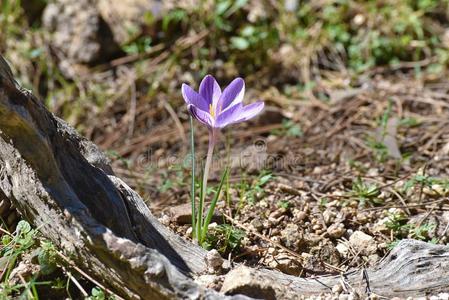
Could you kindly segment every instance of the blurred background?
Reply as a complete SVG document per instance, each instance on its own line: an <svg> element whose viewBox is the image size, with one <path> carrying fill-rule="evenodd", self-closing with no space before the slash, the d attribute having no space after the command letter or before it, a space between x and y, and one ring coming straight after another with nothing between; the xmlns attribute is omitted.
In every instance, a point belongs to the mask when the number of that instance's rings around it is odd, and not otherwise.
<svg viewBox="0 0 449 300"><path fill-rule="evenodd" d="M344 152L351 159L366 150L370 161L385 157L402 158L417 149L418 140L402 136L402 141L388 144L378 134L382 119L386 120L399 93L401 99L415 98L420 100L409 107L414 111L404 115L404 106L393 106L406 130L421 125L428 128L416 115L416 111L438 117L447 112L446 79L449 57L449 1L419 0L350 1L346 0L302 1L296 0L277 1L227 0L208 1L92 0L2 0L0 20L0 50L10 63L21 85L33 91L54 113L74 126L84 135L99 145L112 159L117 173L125 178L146 197L153 196L155 202L184 197L188 170L181 162L188 151L188 115L180 93L180 86L184 81L196 88L205 74L213 74L223 86L237 76L244 77L247 87L246 102L263 99L267 105L264 115L253 122L236 126L226 136L227 143L239 151L258 136L279 148L271 150L276 159L285 157L286 145L301 145L320 149L334 158ZM351 132L352 137L336 146L328 145L328 139L353 124L363 127ZM203 151L207 136L203 128L197 128L199 151ZM294 156L307 160L311 155L296 152ZM421 142L430 147L428 135ZM162 198L160 193L175 192ZM418 130L415 137L423 134Z"/></svg>
<svg viewBox="0 0 449 300"><path fill-rule="evenodd" d="M237 219L264 233L279 237L283 244L297 251L304 249L333 265L353 256L335 251L338 238L350 236L353 231L361 230L374 236L379 244L374 262L396 241L407 236L445 244L449 217L443 208L434 208L429 212L424 200L440 201L448 192L449 112L447 69L449 58L449 0L390 0L368 1L336 0L301 1L209 0L198 1L102 0L0 0L0 52L10 63L19 82L41 99L53 113L67 121L104 150L112 160L115 172L141 193L156 214L172 206L188 202L190 170L184 159L189 152L189 117L179 88L184 81L196 89L205 74L214 74L222 87L239 75L246 81L246 103L264 99L266 108L263 114L250 122L232 127L224 133L217 155L223 158L245 154L245 163L233 169L227 196L229 212ZM296 232L300 223L305 234L326 237L297 244L283 238ZM196 142L199 155L204 154L207 142L207 131L196 123ZM332 246L328 257L314 250L316 244ZM289 274L299 274L294 264L284 268ZM254 214L264 216L253 225ZM323 221L317 217L327 213L329 217ZM211 176L214 181L221 175L217 172ZM408 203L419 203L413 208L407 208ZM386 218L391 223L375 223ZM422 221L414 216L427 215Z"/></svg>
<svg viewBox="0 0 449 300"><path fill-rule="evenodd" d="M303 128L311 125L317 109L326 110L340 100L358 94L360 90L372 88L373 82L388 78L383 84L388 90L389 82L400 80L405 82L397 88L408 91L410 83L415 88L429 82L444 80L449 59L449 1L425 0L358 1L342 0L304 1L294 0L279 1L223 0L212 1L88 0L1 0L0 29L0 50L10 63L20 83L43 100L50 110L73 125L84 135L95 142L114 159L117 173L130 179L130 183L144 194L172 188L176 180L166 180L174 167L180 173L183 166L173 167L173 158L183 157L187 150L188 116L180 94L180 83L186 82L197 88L200 80L205 74L213 74L223 86L239 75L246 80L247 90L246 101L266 100L267 108L264 116L248 129L245 124L232 129L232 138L241 140L258 135L267 137L271 134L299 138L303 133ZM201 135L200 146L206 143L206 134ZM165 174L154 174L164 168ZM148 177L160 181L148 182Z"/></svg>

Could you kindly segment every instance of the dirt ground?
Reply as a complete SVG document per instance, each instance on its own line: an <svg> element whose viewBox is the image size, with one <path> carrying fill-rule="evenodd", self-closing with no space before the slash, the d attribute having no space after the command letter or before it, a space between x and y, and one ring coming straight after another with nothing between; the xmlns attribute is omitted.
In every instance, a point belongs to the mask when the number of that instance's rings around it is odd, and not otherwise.
<svg viewBox="0 0 449 300"><path fill-rule="evenodd" d="M447 196L449 192L448 168L449 108L446 82L427 82L421 79L405 80L397 76L380 77L351 90L322 89L319 94L311 93L311 101L301 102L265 94L267 107L263 115L253 122L231 128L223 134L221 148L217 151L212 181L217 182L225 165L231 165L233 171L211 228L210 246L218 249L231 260L280 270L286 273L301 276L338 273L356 267L374 266L401 238L412 238L443 244L447 243L449 222ZM116 172L146 196L151 210L176 232L189 239L189 165L186 161L188 150L183 141L189 133L188 122L162 117L160 122L155 121L152 130L134 138L111 154ZM207 135L204 129L196 125L197 146L203 154L207 144ZM111 128L99 144L105 144L119 134ZM146 110L142 109L134 118L147 117ZM316 99L324 95L329 99L327 103ZM120 155L127 155L131 160L117 159ZM159 107L161 111L170 114L168 107Z"/></svg>

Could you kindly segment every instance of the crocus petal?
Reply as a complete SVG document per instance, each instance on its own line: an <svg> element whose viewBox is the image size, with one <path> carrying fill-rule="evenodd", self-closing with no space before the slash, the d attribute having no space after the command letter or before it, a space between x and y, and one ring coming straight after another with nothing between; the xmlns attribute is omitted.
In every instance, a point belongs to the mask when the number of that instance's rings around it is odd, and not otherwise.
<svg viewBox="0 0 449 300"><path fill-rule="evenodd" d="M206 100L209 105L212 104L216 106L216 104L218 101L222 93L219 85L213 76L209 75L206 75L202 81L201 81L199 89L199 94Z"/></svg>
<svg viewBox="0 0 449 300"><path fill-rule="evenodd" d="M218 101L216 115L223 111L227 108L235 105L242 102L244 96L245 88L245 84L243 78L236 78L224 89L219 100Z"/></svg>
<svg viewBox="0 0 449 300"><path fill-rule="evenodd" d="M205 112L209 112L209 105L205 99L199 94L192 89L191 87L186 84L182 84L182 95L185 101L188 105L192 105Z"/></svg>
<svg viewBox="0 0 449 300"><path fill-rule="evenodd" d="M229 108L218 115L216 123L216 127L222 128L228 125L238 122L241 117L241 111L243 107L242 103L239 103Z"/></svg>
<svg viewBox="0 0 449 300"><path fill-rule="evenodd" d="M248 120L254 117L262 111L264 107L264 102L260 101L259 101L243 107L239 112L239 118L237 122L240 122Z"/></svg>
<svg viewBox="0 0 449 300"><path fill-rule="evenodd" d="M211 115L208 112L204 111L193 105L189 105L188 108L189 111L193 117L203 124L209 127L210 128L214 127L215 122Z"/></svg>

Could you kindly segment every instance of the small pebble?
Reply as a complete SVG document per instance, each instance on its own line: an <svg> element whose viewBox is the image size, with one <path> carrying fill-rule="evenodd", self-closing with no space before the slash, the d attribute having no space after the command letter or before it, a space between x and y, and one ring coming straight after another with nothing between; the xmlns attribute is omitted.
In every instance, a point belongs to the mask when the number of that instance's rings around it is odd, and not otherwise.
<svg viewBox="0 0 449 300"><path fill-rule="evenodd" d="M211 249L206 255L206 261L208 268L209 273L214 273L220 269L222 267L223 263L224 260L216 249Z"/></svg>
<svg viewBox="0 0 449 300"><path fill-rule="evenodd" d="M338 300L348 300L349 299L349 295L347 294L341 294L338 296Z"/></svg>
<svg viewBox="0 0 449 300"><path fill-rule="evenodd" d="M170 217L167 215L165 214L163 215L158 219L160 223L161 222L163 225L168 226L170 223Z"/></svg>
<svg viewBox="0 0 449 300"><path fill-rule="evenodd" d="M341 285L339 284L337 284L332 287L332 292L338 294L342 292L342 290L343 290Z"/></svg>
<svg viewBox="0 0 449 300"><path fill-rule="evenodd" d="M307 216L306 212L297 210L295 210L294 215L297 220L302 221L306 219L307 217Z"/></svg>
<svg viewBox="0 0 449 300"><path fill-rule="evenodd" d="M263 230L264 226L262 222L257 218L258 219L253 219L250 224L251 224L254 229L259 232Z"/></svg>

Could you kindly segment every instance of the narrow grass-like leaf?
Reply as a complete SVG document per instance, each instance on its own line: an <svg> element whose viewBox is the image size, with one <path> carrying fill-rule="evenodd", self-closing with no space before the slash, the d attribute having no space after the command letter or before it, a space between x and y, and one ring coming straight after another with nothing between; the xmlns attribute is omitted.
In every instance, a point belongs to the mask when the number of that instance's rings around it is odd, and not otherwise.
<svg viewBox="0 0 449 300"><path fill-rule="evenodd" d="M205 238L208 228L208 226L213 216L214 211L224 183L228 173L229 169L230 168L226 168L221 178L221 180L219 186L211 203L209 208L205 219L203 223L203 226L201 234L201 240L202 242Z"/></svg>
<svg viewBox="0 0 449 300"><path fill-rule="evenodd" d="M202 217L204 199L205 195L203 193L203 180L200 180L200 200L199 200L197 216L196 221L196 237L198 241L200 241L202 224L202 220L203 216ZM202 175L201 178L203 177Z"/></svg>

